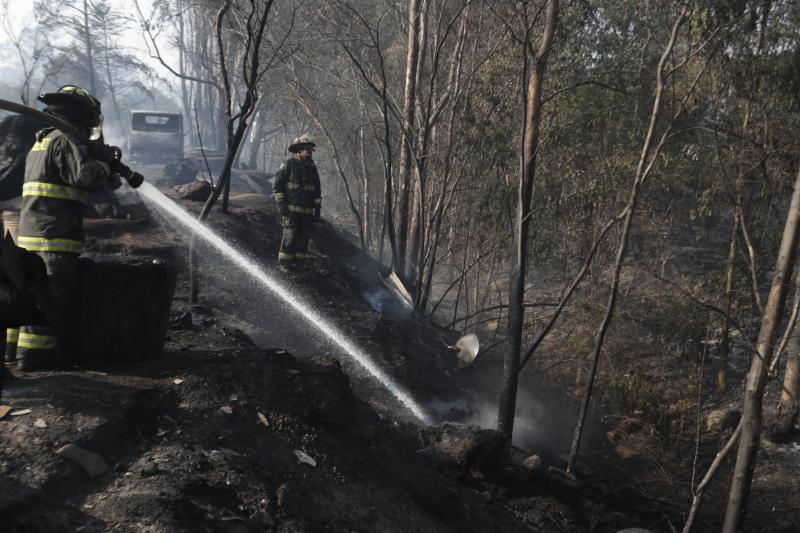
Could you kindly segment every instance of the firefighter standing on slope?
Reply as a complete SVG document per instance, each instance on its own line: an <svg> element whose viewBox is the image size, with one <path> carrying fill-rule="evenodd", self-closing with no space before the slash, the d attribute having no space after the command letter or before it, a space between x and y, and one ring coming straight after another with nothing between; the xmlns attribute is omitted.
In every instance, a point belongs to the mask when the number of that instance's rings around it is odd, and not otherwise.
<svg viewBox="0 0 800 533"><path fill-rule="evenodd" d="M281 209L283 229L283 235L278 257L282 269L291 270L302 264L308 257L308 246L314 223L320 220L321 196L320 182L317 169L312 159L315 144L308 135L302 134L287 149L296 155L288 159L281 165L274 178L273 195Z"/></svg>
<svg viewBox="0 0 800 533"><path fill-rule="evenodd" d="M57 322L50 327L24 326L20 329L17 348L18 368L23 371L62 366L68 363L70 328L69 321L75 313L75 303L81 298L77 291L77 277L78 257L83 251L82 219L88 192L108 187L115 190L120 184L119 176L124 176L134 188L142 183L142 175L132 171L120 161L120 149L103 144L101 103L80 87L68 85L53 93L43 93L37 98L47 106L44 111L67 122L89 140L73 138L56 128L48 127L36 133L36 141L26 159L18 240L17 245L40 255L46 265L51 299Z"/></svg>

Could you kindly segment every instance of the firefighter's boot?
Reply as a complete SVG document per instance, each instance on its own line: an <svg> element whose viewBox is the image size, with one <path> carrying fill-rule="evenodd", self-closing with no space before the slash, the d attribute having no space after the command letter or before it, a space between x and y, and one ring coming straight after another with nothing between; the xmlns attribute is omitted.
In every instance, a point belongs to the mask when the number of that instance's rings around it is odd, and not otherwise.
<svg viewBox="0 0 800 533"><path fill-rule="evenodd" d="M11 364L17 360L17 346L19 334L19 329L15 328L10 328L6 330L4 361Z"/></svg>
<svg viewBox="0 0 800 533"><path fill-rule="evenodd" d="M20 330L18 342L17 367L19 371L28 371L58 368L62 366L59 355L58 340L54 329L46 326L23 326Z"/></svg>

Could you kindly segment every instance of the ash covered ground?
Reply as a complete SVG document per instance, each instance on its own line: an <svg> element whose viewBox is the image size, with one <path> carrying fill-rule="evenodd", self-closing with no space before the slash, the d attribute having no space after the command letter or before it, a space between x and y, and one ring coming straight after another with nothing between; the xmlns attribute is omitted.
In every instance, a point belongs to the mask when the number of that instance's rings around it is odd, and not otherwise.
<svg viewBox="0 0 800 533"><path fill-rule="evenodd" d="M0 521L3 531L517 531L616 531L628 527L648 527L654 531L669 531L681 511L638 497L608 477L620 466L597 467L608 459L601 426L594 424L584 474L595 481L578 490L554 483L538 471L503 461L497 435L449 422L425 428L378 381L305 321L211 249L198 247L201 270L201 303L188 303L187 238L162 215L137 205L129 207L125 218L87 220L88 248L91 253L137 255L167 259L178 267L179 276L164 356L156 361L75 368L68 371L19 374L4 387L3 403L24 414L0 419ZM490 421L502 362L489 354L461 371L448 347L459 335L402 315L380 281L378 268L327 222L316 234L314 268L307 273L280 278L334 324L431 412L436 420L469 423ZM209 223L226 239L269 270L274 266L280 230L276 211L263 195L233 196L231 215L213 214ZM542 386L522 393L519 446L543 456L544 465L557 460L572 431L572 403L557 391ZM109 470L91 477L81 466L54 453L68 443L101 455ZM184 202L184 208L195 213L200 205Z"/></svg>

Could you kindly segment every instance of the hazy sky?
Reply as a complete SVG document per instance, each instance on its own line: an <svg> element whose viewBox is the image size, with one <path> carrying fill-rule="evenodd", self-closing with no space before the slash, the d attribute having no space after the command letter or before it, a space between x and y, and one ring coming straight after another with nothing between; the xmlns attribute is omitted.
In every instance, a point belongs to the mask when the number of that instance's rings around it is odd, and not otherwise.
<svg viewBox="0 0 800 533"><path fill-rule="evenodd" d="M149 58L143 35L137 24L132 24L132 28L119 34L121 44L134 50L139 58L153 67L157 73L163 77L170 83L174 83L174 78L158 61ZM9 83L20 75L21 67L15 50L9 44L7 33L4 26L0 32L0 78ZM27 27L34 27L36 23L33 10L34 0L1 0L8 2L9 16L12 25L13 31L18 32ZM109 0L110 5L136 19L137 15L132 0ZM165 42L159 42L159 48L169 62L177 60L177 54ZM148 16L153 0L138 0L144 13ZM71 80L58 80L66 83Z"/></svg>

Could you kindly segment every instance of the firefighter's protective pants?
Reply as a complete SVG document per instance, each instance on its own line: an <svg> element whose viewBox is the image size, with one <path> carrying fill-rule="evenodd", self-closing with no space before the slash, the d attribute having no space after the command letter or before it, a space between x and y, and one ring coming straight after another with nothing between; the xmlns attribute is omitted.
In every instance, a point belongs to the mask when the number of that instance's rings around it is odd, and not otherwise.
<svg viewBox="0 0 800 533"><path fill-rule="evenodd" d="M16 243L18 235L19 215L19 211L4 210L0 212L0 238L4 238L7 233ZM5 361L12 362L16 360L16 354L19 331L18 327L5 330Z"/></svg>
<svg viewBox="0 0 800 533"><path fill-rule="evenodd" d="M20 328L17 344L17 356L21 370L31 370L44 367L63 366L68 362L67 358L71 320L75 319L76 305L78 298L78 255L71 253L37 252L46 265L50 294L57 323L50 326L24 326Z"/></svg>
<svg viewBox="0 0 800 533"><path fill-rule="evenodd" d="M313 233L314 221L313 215L309 214L292 213L283 217L283 229L282 240L278 258L280 263L286 263L294 261L301 261L308 258L308 249L309 241Z"/></svg>

